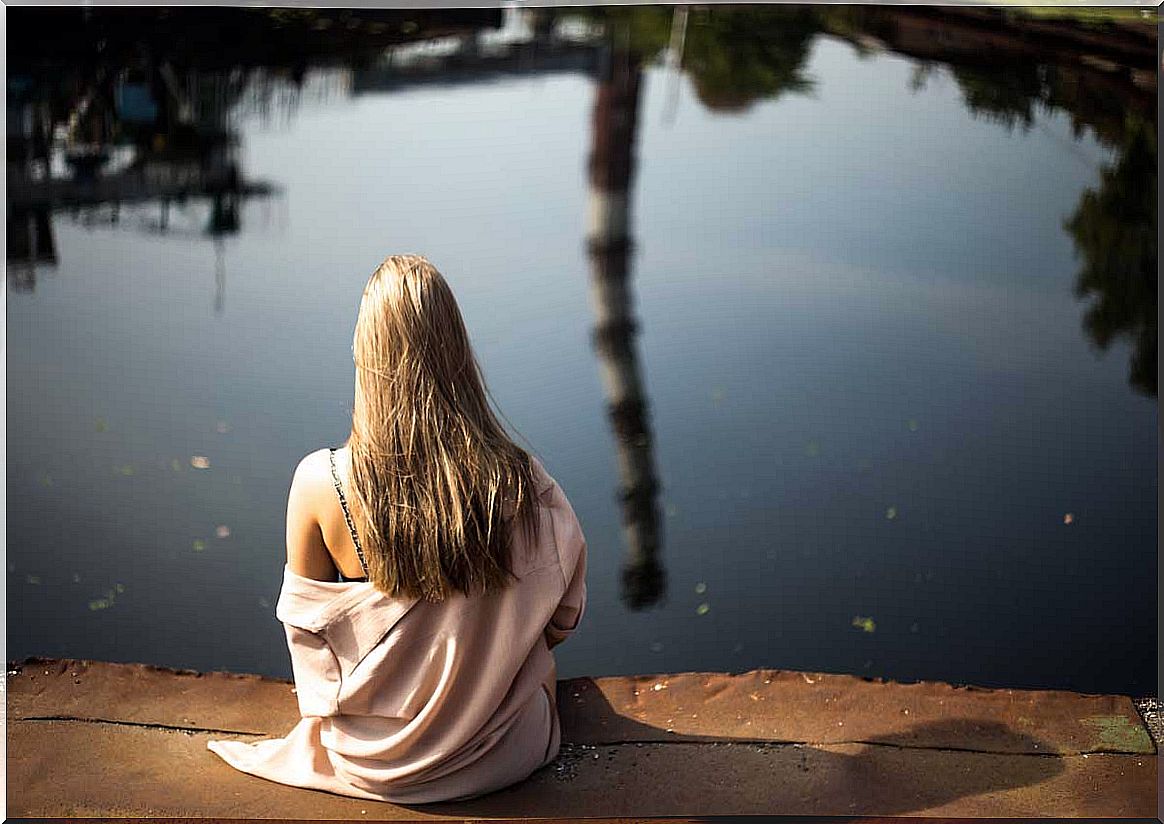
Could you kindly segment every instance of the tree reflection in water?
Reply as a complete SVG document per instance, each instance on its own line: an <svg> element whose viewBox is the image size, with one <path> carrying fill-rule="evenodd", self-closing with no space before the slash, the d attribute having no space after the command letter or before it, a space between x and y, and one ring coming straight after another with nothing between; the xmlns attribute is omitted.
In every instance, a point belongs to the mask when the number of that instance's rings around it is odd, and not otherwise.
<svg viewBox="0 0 1164 824"><path fill-rule="evenodd" d="M1116 163L1103 170L1099 187L1084 192L1073 215L1064 223L1084 261L1075 286L1076 297L1094 299L1084 317L1084 329L1098 347L1106 350L1115 338L1124 336L1133 342L1129 379L1132 386L1144 394L1157 397L1157 383L1157 137L1151 122L1130 117Z"/></svg>

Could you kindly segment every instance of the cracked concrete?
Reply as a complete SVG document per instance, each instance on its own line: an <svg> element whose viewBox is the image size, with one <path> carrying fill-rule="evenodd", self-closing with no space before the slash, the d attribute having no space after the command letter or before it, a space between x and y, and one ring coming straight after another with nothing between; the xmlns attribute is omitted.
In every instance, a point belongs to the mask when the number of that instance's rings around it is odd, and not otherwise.
<svg viewBox="0 0 1164 824"><path fill-rule="evenodd" d="M175 731L187 733L215 733L227 735L263 737L262 733L252 733L238 730L197 727L188 727L168 724L152 723L147 723L101 718L89 718L66 715L47 715L43 716L29 716L19 719L23 722L52 721L73 721L94 724L106 724Z"/></svg>
<svg viewBox="0 0 1164 824"><path fill-rule="evenodd" d="M775 813L812 815L1065 816L1155 817L1157 806L1157 749L1129 697L1032 690L996 690L928 682L905 684L842 675L763 670L739 674L697 673L569 680L558 683L564 745L558 759L515 787L467 802L412 807L378 804L275 784L234 771L205 749L208 738L283 736L299 717L290 682L256 676L182 671L130 664L30 659L8 673L8 814L20 816L108 816L336 818L521 817L599 816L616 817Z"/></svg>

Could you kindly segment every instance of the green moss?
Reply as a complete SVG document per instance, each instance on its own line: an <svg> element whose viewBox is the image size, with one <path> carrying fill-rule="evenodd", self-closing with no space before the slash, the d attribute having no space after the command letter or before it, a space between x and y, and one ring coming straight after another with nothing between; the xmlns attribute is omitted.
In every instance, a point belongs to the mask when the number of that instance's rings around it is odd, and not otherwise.
<svg viewBox="0 0 1164 824"><path fill-rule="evenodd" d="M1091 746L1092 750L1128 753L1139 753L1150 754L1154 752L1154 747L1148 734L1142 724L1133 723L1126 715L1107 715L1082 718L1080 722L1096 731L1096 740Z"/></svg>
<svg viewBox="0 0 1164 824"><path fill-rule="evenodd" d="M1132 24L1153 27L1157 24L1157 10L1153 8L1123 7L1099 7L1035 5L1027 5L1007 9L1007 14L1022 17L1073 21L1086 28L1101 28L1109 24Z"/></svg>

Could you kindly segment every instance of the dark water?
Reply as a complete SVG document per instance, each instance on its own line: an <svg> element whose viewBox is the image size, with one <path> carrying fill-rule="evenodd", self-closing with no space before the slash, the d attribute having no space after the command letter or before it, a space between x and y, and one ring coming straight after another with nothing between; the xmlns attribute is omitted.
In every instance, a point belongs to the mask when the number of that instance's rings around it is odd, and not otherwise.
<svg viewBox="0 0 1164 824"><path fill-rule="evenodd" d="M429 61L385 68L317 35L320 55L299 66L200 67L151 40L149 65L129 61L128 84L173 57L178 98L156 79L157 121L124 126L120 139L164 166L186 146L208 180L218 170L275 190L178 201L64 206L9 222L7 532L8 658L35 653L290 675L283 633L273 614L284 559L283 516L291 470L303 454L346 438L352 382L350 339L363 281L385 254L418 250L434 260L455 288L498 407L569 493L590 542L589 604L582 631L557 651L561 675L782 668L1145 695L1157 693L1156 99L1135 59L1099 70L1062 49L968 63L965 23L945 21L948 55L922 53L909 10L857 16L777 9L692 12L684 24L670 9L624 10L591 31L530 27L508 16L475 59L430 48ZM44 101L54 123L67 121L70 102L114 76L95 63L9 65L9 119ZM627 190L630 216L597 235L589 213ZM193 101L195 127L175 138L180 95ZM40 263L13 245L13 225L43 248ZM75 27L70 44L83 52L92 31ZM551 32L575 33L567 48Z"/></svg>

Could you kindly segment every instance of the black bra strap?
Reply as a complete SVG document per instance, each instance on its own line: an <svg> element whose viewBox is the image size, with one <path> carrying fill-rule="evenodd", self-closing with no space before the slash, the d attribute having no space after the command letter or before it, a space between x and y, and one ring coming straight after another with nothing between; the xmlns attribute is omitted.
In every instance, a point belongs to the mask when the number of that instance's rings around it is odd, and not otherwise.
<svg viewBox="0 0 1164 824"><path fill-rule="evenodd" d="M341 484L336 466L335 455L336 450L332 447L329 452L333 481L355 549L365 576L368 576L368 569L362 549L348 506Z"/></svg>

